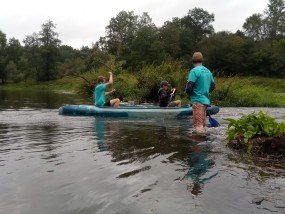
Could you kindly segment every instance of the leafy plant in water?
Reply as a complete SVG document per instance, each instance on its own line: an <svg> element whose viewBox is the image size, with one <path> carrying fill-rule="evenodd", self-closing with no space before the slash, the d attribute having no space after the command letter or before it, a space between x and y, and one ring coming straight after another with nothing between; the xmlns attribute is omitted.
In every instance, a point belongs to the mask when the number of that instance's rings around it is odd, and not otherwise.
<svg viewBox="0 0 285 214"><path fill-rule="evenodd" d="M226 135L227 140L231 141L237 139L241 137L243 138L244 143L248 145L248 152L250 153L252 148L252 144L248 143L250 139L252 139L259 136L270 137L277 136L283 133L285 133L285 123L278 123L275 118L270 117L267 113L261 111L258 113L250 113L252 114L242 116L241 118L237 120L230 118L224 118L224 120L229 121L228 128Z"/></svg>

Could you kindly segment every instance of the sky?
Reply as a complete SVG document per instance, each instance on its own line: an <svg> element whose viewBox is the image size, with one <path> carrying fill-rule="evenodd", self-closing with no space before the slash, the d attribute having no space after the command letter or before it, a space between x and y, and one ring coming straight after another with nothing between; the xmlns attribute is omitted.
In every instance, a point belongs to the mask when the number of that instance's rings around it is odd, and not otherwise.
<svg viewBox="0 0 285 214"><path fill-rule="evenodd" d="M111 18L115 18L120 11L133 11L135 15L141 15L145 12L147 12L155 25L160 28L166 21L170 21L175 17L181 18L187 15L188 11L196 7L204 10L215 15L215 20L212 24L216 32L225 31L235 32L242 29L243 24L247 18L255 13L262 13L267 6L270 0L99 0L18 0L1 0L0 25L0 30L6 34L6 39L15 38L21 42L27 36L41 31L41 25L50 19L56 26L55 32L60 33L58 38L62 41L62 45L68 45L73 47L79 49L83 46L87 46L91 47L93 43L99 40L100 36L105 36L105 27L110 23Z"/></svg>

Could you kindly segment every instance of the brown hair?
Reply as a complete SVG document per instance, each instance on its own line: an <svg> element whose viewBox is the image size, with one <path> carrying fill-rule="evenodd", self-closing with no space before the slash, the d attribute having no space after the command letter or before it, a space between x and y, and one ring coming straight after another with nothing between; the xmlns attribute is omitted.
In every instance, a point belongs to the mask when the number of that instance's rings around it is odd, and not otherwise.
<svg viewBox="0 0 285 214"><path fill-rule="evenodd" d="M98 76L97 80L97 84L98 83L104 82L105 77L103 76Z"/></svg>
<svg viewBox="0 0 285 214"><path fill-rule="evenodd" d="M194 63L198 63L203 62L203 56L201 52L195 52L192 57L192 62Z"/></svg>

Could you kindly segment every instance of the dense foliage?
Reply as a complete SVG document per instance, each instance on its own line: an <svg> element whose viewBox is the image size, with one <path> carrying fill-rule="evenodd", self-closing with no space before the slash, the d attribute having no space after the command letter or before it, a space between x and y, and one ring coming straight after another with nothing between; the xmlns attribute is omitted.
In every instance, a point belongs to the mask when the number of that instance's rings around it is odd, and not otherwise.
<svg viewBox="0 0 285 214"><path fill-rule="evenodd" d="M228 128L227 132L226 132L228 141L229 140L233 140L241 136L245 137L244 138L244 142L246 143L251 139L254 137L259 136L277 136L285 132L285 123L278 123L275 118L270 117L267 113L261 111L258 113L250 113L252 114L242 116L241 118L237 120L230 118L223 119L229 121Z"/></svg>
<svg viewBox="0 0 285 214"><path fill-rule="evenodd" d="M245 20L242 31L232 32L215 32L212 24L215 19L215 15L200 8L190 9L187 14L181 17L174 17L171 21L167 21L160 27L156 26L146 11L140 16L131 11L122 11L112 18L106 28L106 35L102 36L99 41L95 41L92 47L83 47L79 50L62 44L56 31L56 24L49 20L42 24L40 31L27 36L23 41L24 46L15 38L7 39L5 33L0 30L0 80L2 84L9 82L18 82L31 80L36 81L46 81L59 79L65 76L81 76L91 73L98 73L102 67L108 67L117 71L123 70L126 74L121 80L126 82L131 81L130 86L135 84L132 79L124 78L128 75L134 76L141 75L137 79L139 85L146 80L148 75L154 78L166 78L159 76L157 67L163 66L169 62L179 63L180 72L188 71L191 65L191 56L194 51L202 51L206 59L205 65L211 69L216 76L231 76L240 75L244 76L255 75L278 77L285 77L285 5L284 0L269 0L268 6L263 13L254 14ZM167 76L182 88L185 83L179 78L178 71Z"/></svg>

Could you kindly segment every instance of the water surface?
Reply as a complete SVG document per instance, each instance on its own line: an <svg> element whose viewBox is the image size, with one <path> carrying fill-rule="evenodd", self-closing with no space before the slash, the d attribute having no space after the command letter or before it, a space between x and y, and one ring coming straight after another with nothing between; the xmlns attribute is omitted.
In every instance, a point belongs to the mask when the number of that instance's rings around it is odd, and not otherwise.
<svg viewBox="0 0 285 214"><path fill-rule="evenodd" d="M221 112L213 117L221 123L221 127L208 129L208 136L200 137L192 134L193 126L191 119L169 120L157 119L139 120L85 117L71 117L58 115L58 108L64 103L77 104L90 102L86 99L70 94L53 94L46 92L26 93L16 94L0 91L0 213L42 214L59 213L112 213L116 214L169 213L210 213L285 213L285 191L284 160L270 163L255 163L242 161L239 155L226 147L224 136L228 124L221 119L227 117L236 118L254 111L263 110L284 122L285 108L221 108Z"/></svg>

